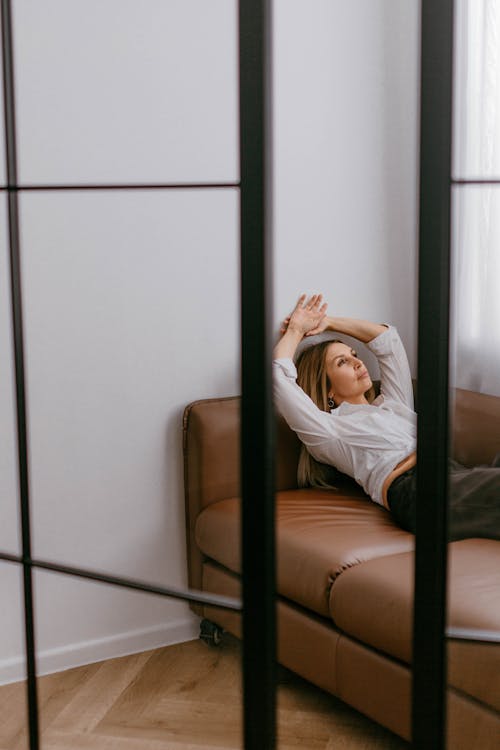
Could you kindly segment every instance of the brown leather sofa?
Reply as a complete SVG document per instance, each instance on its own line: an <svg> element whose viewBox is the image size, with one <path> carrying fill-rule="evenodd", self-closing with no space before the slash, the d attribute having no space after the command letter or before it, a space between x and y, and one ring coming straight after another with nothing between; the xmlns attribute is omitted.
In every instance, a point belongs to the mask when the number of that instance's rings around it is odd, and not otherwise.
<svg viewBox="0 0 500 750"><path fill-rule="evenodd" d="M278 419L276 508L278 617L278 654L279 662L409 740L411 735L411 685L414 537L394 525L389 513L369 500L355 483L347 479L337 490L297 489L296 470L299 448L298 440L282 421ZM184 416L184 453L189 585L195 589L233 596L240 595L239 398L201 400L187 406ZM492 750L500 747L500 644L451 641L448 647L448 748L455 750ZM500 542L483 539L469 539L449 544L448 625L455 627L500 631ZM488 464L500 449L500 399L457 389L455 397L453 454L464 465ZM207 606L193 606L195 612L240 637L240 618L236 613Z"/></svg>

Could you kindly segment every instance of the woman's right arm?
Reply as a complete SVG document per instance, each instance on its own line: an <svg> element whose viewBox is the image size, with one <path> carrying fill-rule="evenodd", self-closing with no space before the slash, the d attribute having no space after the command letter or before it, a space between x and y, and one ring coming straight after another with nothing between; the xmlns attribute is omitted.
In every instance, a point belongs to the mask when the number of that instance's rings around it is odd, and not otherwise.
<svg viewBox="0 0 500 750"><path fill-rule="evenodd" d="M288 423L289 427L297 433L301 441L307 446L318 445L331 436L331 426L328 419L329 415L321 410L316 405L296 382L297 374L293 359L298 345L307 332L321 325L326 315L327 304L322 301L322 294L317 294L306 300L306 295L301 295L289 318L282 336L276 345L274 351L273 375L275 404L278 410Z"/></svg>
<svg viewBox="0 0 500 750"><path fill-rule="evenodd" d="M273 366L273 384L274 402L277 410L285 420L290 428L296 432L302 443L309 447L317 446L321 444L335 436L335 425L330 414L319 409L313 401L296 382L297 371L293 362L290 358L281 358L274 361Z"/></svg>

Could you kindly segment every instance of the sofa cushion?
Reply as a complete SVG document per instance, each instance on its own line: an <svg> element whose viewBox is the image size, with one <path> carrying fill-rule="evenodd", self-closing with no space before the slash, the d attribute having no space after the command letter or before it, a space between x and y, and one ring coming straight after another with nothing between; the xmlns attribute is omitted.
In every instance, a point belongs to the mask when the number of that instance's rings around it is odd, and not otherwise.
<svg viewBox="0 0 500 750"><path fill-rule="evenodd" d="M277 570L277 588L281 595L324 616L329 617L329 596L332 583L342 571L361 562L383 555L389 555L413 549L414 537L396 526L387 511L371 502L361 491L352 490L351 495L325 490L306 489L278 492L276 498ZM233 572L240 572L240 500L235 498L215 502L201 512L196 522L196 542L201 551L209 558L218 562Z"/></svg>
<svg viewBox="0 0 500 750"><path fill-rule="evenodd" d="M406 663L410 663L412 656L414 557L412 553L403 553L372 560L342 573L331 588L330 611L336 626L352 637ZM476 629L500 632L500 545L498 541L482 539L469 539L449 544L448 623L449 627ZM453 686L500 711L500 643L479 644L451 641L448 653L449 668L448 681Z"/></svg>

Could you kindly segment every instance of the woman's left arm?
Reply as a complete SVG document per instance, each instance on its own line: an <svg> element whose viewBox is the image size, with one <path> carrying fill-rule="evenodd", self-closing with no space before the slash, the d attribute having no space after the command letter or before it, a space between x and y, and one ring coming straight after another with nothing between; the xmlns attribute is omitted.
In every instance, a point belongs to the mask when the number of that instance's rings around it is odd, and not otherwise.
<svg viewBox="0 0 500 750"><path fill-rule="evenodd" d="M386 334L368 343L368 348L377 358L380 370L381 392L384 396L401 402L413 410L414 406L413 389L411 373L406 352L396 328L392 326L386 329Z"/></svg>
<svg viewBox="0 0 500 750"><path fill-rule="evenodd" d="M386 331L388 326L359 319L325 316L322 322L314 329L304 335L311 336L326 330L333 331L350 336L364 343L368 343L385 331Z"/></svg>

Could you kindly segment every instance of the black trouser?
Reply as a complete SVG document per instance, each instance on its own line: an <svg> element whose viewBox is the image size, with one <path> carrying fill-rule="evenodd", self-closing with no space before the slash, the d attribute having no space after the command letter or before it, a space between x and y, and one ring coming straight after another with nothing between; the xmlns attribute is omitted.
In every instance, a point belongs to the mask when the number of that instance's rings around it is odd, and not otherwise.
<svg viewBox="0 0 500 750"><path fill-rule="evenodd" d="M500 540L500 468L497 457L492 467L467 468L450 459L449 464L449 497L448 520L448 537L450 541L467 538L480 537ZM388 504L395 521L405 530L415 533L416 527L416 466L395 479L388 490Z"/></svg>

